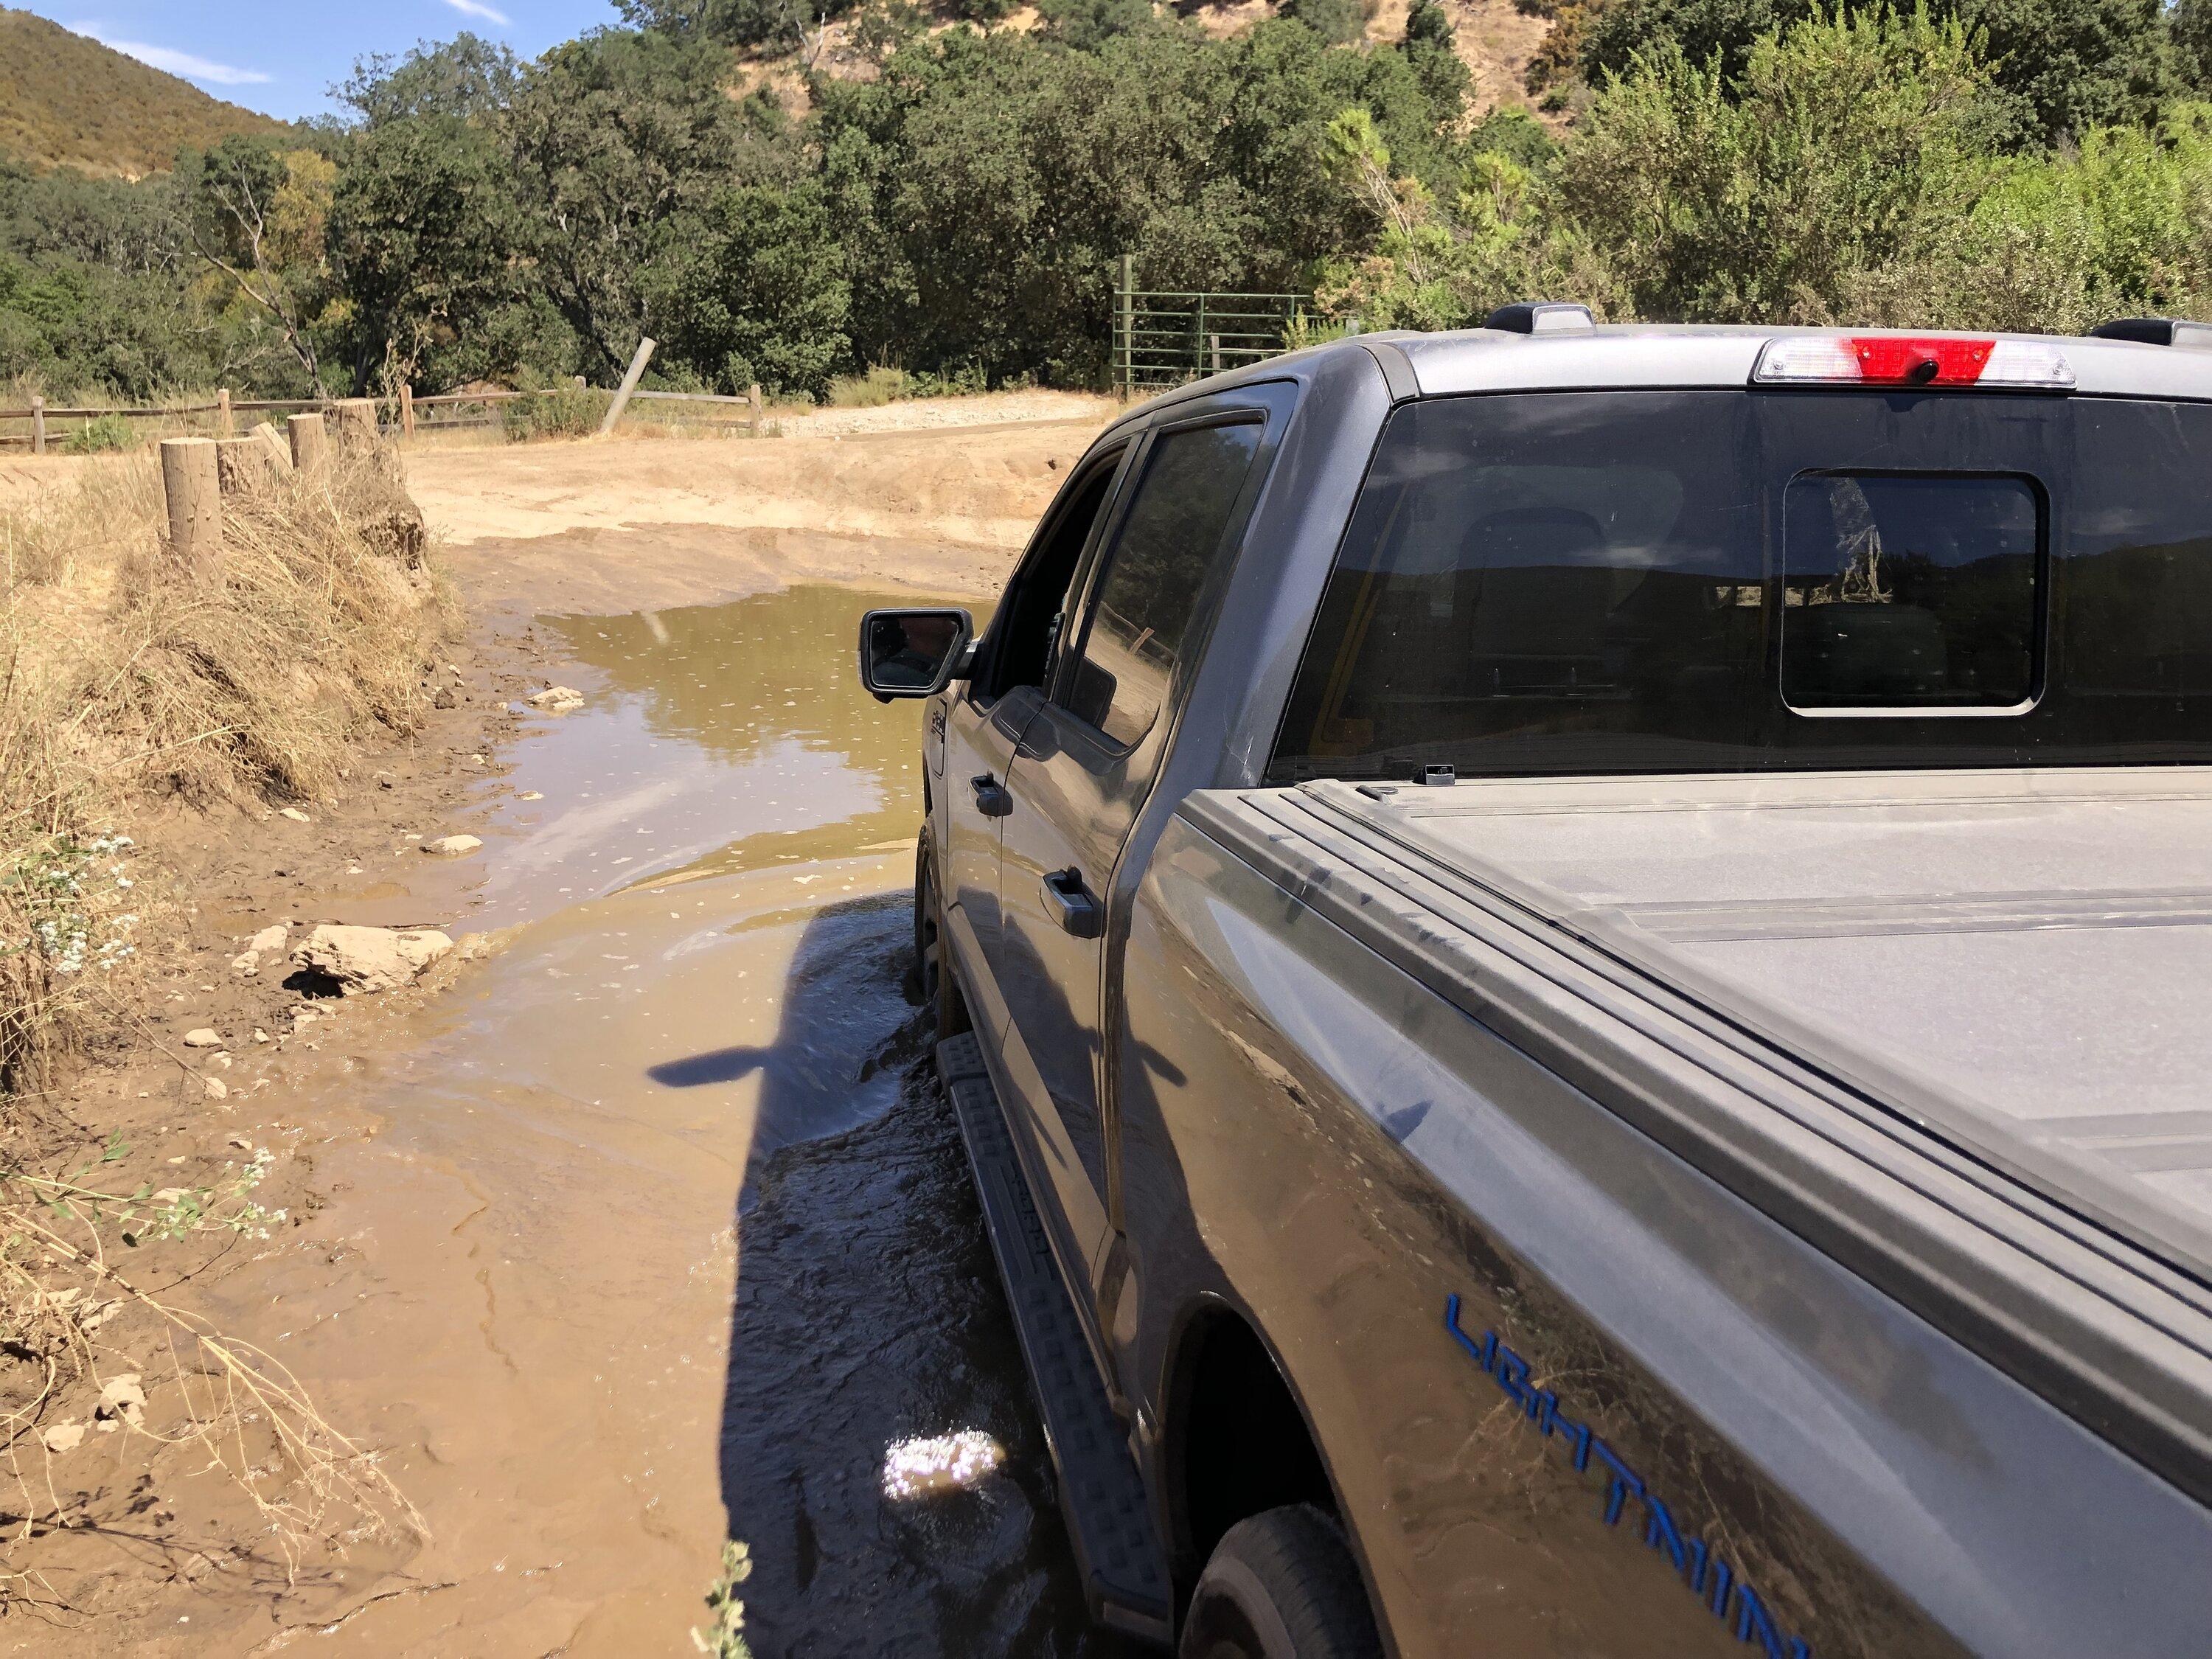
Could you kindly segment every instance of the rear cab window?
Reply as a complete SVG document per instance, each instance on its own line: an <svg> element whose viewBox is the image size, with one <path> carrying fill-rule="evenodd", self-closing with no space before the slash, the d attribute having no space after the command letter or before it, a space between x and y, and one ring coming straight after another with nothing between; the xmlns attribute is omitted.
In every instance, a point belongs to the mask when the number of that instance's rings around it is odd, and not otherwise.
<svg viewBox="0 0 2212 1659"><path fill-rule="evenodd" d="M1269 767L1268 778L1407 776L1424 764L1450 763L1461 775L1565 775L1822 767L2212 762L2212 405L1978 393L1717 391L1501 393L1432 399L1401 407L1384 431L1323 595Z"/></svg>

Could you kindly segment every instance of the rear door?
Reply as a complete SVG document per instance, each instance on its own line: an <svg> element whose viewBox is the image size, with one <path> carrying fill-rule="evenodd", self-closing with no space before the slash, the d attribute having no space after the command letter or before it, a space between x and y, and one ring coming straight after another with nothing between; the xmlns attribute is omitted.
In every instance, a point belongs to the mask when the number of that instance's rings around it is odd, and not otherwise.
<svg viewBox="0 0 2212 1659"><path fill-rule="evenodd" d="M1238 545L1266 413L1248 408L1157 430L1135 463L1133 492L1085 582L1079 628L1069 629L1045 698L1024 727L1012 761L1013 812L1005 820L1002 888L1004 983L1012 1017L1002 1049L1011 1093L1007 1106L1057 1200L1058 1245L1072 1284L1085 1280L1109 1231L1101 1041L1108 896L1118 857L1167 745L1178 672L1199 647L1194 624L1217 596Z"/></svg>
<svg viewBox="0 0 2212 1659"><path fill-rule="evenodd" d="M1086 459L1054 505L1009 585L985 640L975 678L957 688L945 711L943 775L933 786L943 792L948 920L967 969L971 1014L987 1032L995 1033L1003 1018L1000 907L1001 829L1012 804L1007 786L1015 746L1042 702L1042 685L1073 600L1082 557L1106 514L1127 448L1116 445Z"/></svg>

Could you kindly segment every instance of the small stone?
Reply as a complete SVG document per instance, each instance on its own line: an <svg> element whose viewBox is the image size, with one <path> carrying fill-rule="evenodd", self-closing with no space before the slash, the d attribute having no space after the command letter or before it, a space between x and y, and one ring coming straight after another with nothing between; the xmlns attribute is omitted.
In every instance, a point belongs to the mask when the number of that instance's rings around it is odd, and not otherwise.
<svg viewBox="0 0 2212 1659"><path fill-rule="evenodd" d="M196 1028L185 1034L182 1040L185 1047L195 1048L210 1048L222 1047L222 1039L219 1033L212 1028Z"/></svg>
<svg viewBox="0 0 2212 1659"><path fill-rule="evenodd" d="M521 793L518 799L526 801L535 801L544 799L542 793L532 790Z"/></svg>
<svg viewBox="0 0 2212 1659"><path fill-rule="evenodd" d="M459 855L472 852L481 848L483 843L480 838L467 834L454 834L422 843L421 850L427 854L443 855Z"/></svg>
<svg viewBox="0 0 2212 1659"><path fill-rule="evenodd" d="M221 1079L212 1077L202 1077L201 1081L205 1093L209 1098L219 1101L226 1099L229 1092L228 1085Z"/></svg>
<svg viewBox="0 0 2212 1659"><path fill-rule="evenodd" d="M573 688L554 684L532 695L526 701L532 707L547 712L565 713L581 707L585 700L581 693Z"/></svg>
<svg viewBox="0 0 2212 1659"><path fill-rule="evenodd" d="M42 1438L48 1453L61 1454L75 1449L83 1440L87 1431L86 1425L80 1422L68 1422L52 1425L44 1431Z"/></svg>
<svg viewBox="0 0 2212 1659"><path fill-rule="evenodd" d="M270 1035L263 1029L257 1027L252 1031L252 1041L258 1044L265 1044L271 1040Z"/></svg>
<svg viewBox="0 0 2212 1659"><path fill-rule="evenodd" d="M459 699L452 687L441 687L434 695L431 701L434 709L449 710L456 707Z"/></svg>
<svg viewBox="0 0 2212 1659"><path fill-rule="evenodd" d="M210 1057L210 1063L227 1071L234 1064L233 1058L228 1052L218 1051Z"/></svg>
<svg viewBox="0 0 2212 1659"><path fill-rule="evenodd" d="M230 966L233 972L241 977L251 977L258 975L260 957L258 951L249 950L233 958Z"/></svg>
<svg viewBox="0 0 2212 1659"><path fill-rule="evenodd" d="M290 820L302 823L311 823L309 816L300 809L289 806L279 810L278 815Z"/></svg>
<svg viewBox="0 0 2212 1659"><path fill-rule="evenodd" d="M282 950L285 945L288 929L286 924L273 924L258 932L248 942L247 948L253 951L264 954Z"/></svg>
<svg viewBox="0 0 2212 1659"><path fill-rule="evenodd" d="M109 1419L120 1417L135 1427L143 1426L143 1408L146 1400L139 1373L125 1372L109 1378L102 1386L99 1415Z"/></svg>

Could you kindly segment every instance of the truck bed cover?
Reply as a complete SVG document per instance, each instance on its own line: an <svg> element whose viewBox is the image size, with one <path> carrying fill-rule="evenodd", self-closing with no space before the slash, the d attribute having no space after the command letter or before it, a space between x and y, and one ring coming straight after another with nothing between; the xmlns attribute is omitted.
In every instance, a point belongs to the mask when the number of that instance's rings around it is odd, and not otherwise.
<svg viewBox="0 0 2212 1659"><path fill-rule="evenodd" d="M1310 785L1309 792L1407 848L1443 862L1538 919L1650 975L2152 1252L2203 1284L2212 1270L2212 769L2163 767L1482 781L1449 787Z"/></svg>

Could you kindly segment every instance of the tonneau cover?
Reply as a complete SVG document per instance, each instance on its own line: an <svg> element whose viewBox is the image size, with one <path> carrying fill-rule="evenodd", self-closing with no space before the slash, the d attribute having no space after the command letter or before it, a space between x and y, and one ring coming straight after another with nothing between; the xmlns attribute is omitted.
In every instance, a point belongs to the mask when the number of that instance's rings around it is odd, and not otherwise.
<svg viewBox="0 0 2212 1659"><path fill-rule="evenodd" d="M1670 987L2207 1282L2212 1276L2212 769L2137 768L1479 781L1447 787L1316 783L1304 791Z"/></svg>

